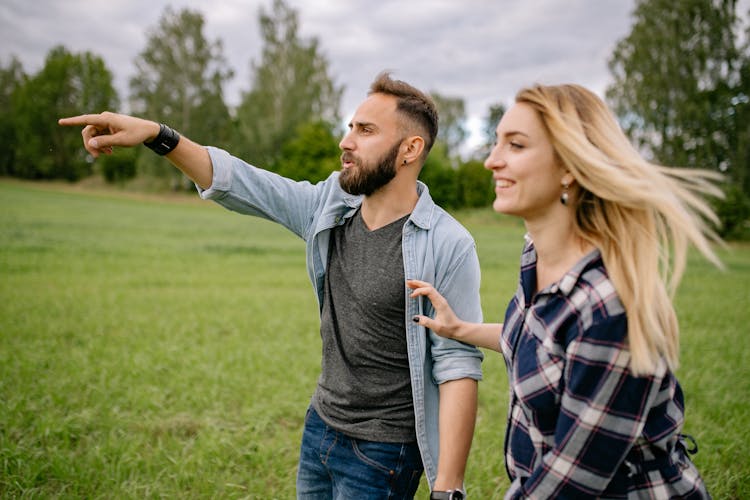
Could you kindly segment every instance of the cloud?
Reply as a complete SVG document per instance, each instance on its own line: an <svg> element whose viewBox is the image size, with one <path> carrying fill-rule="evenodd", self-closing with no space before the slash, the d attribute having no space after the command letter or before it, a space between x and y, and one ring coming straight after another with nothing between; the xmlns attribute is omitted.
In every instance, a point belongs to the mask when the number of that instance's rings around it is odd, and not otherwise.
<svg viewBox="0 0 750 500"><path fill-rule="evenodd" d="M347 120L366 93L370 81L383 69L393 70L395 76L424 89L464 99L473 124L479 123L492 103L509 103L519 86L537 82L576 81L601 94L609 79L606 61L616 41L628 33L634 0L539 0L532 2L469 0L413 0L407 3L395 0L331 0L325 1L287 0L299 14L301 36L318 38L321 49L328 59L333 79L345 88L341 110ZM209 3L199 0L142 0L98 2L87 0L35 0L5 0L0 7L0 62L6 62L12 54L19 57L28 73L39 70L49 49L61 43L74 52L89 50L101 56L115 75L115 83L123 98L127 94L127 81L134 72L134 58L144 49L148 30L156 28L165 7L198 9L205 17L205 35L211 40L221 39L227 61L236 74L226 87L226 97L230 104L238 104L241 92L251 87L250 62L260 57L261 43L258 22L259 7L270 8L271 0L214 0Z"/></svg>

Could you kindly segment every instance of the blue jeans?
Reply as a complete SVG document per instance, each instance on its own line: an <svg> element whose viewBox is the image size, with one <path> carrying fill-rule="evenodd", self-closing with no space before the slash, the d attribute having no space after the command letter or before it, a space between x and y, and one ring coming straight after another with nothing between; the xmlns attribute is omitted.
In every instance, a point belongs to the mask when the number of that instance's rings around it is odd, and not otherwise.
<svg viewBox="0 0 750 500"><path fill-rule="evenodd" d="M297 476L297 498L301 500L357 500L412 499L417 491L423 470L419 449L417 443L379 443L351 438L326 425L313 408L309 407L306 415Z"/></svg>

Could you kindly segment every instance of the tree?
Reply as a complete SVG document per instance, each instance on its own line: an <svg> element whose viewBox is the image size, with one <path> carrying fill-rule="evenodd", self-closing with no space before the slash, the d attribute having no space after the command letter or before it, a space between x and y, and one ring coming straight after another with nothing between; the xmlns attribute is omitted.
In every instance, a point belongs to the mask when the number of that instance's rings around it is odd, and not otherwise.
<svg viewBox="0 0 750 500"><path fill-rule="evenodd" d="M722 221L722 232L726 237L750 239L750 65L750 23L747 24L745 34L745 42L741 52L739 84L736 89L732 102L734 106L733 121L733 127L737 130L736 140L731 148L734 153L730 160L732 183L725 187L726 198L717 204L718 213ZM746 19L750 19L750 9L746 14Z"/></svg>
<svg viewBox="0 0 750 500"><path fill-rule="evenodd" d="M615 80L606 93L629 136L663 162L681 165L718 167L725 158L729 132L724 127L731 110L731 88L737 77L738 52L735 46L735 27L737 23L733 0L639 0L635 10L635 22L629 35L618 43L608 64Z"/></svg>
<svg viewBox="0 0 750 500"><path fill-rule="evenodd" d="M42 69L17 89L13 103L15 114L14 120L17 136L24 139L17 141L14 174L21 177L36 179L48 179L61 178L74 181L91 174L92 169L90 159L80 144L80 135L72 134L57 125L57 118L78 114L83 110L110 109L117 106L118 98L112 83L112 75L101 58L89 52L78 54L69 53L63 46L57 46L49 52Z"/></svg>
<svg viewBox="0 0 750 500"><path fill-rule="evenodd" d="M462 145L468 136L468 130L466 126L466 118L465 104L463 99L459 97L452 97L444 96L436 92L431 92L431 96L436 105L439 116L439 129L436 140L444 142L447 156L456 162Z"/></svg>
<svg viewBox="0 0 750 500"><path fill-rule="evenodd" d="M7 66L0 66L0 116L4 117L0 122L0 144L4 145L0 152L0 175L13 175L17 142L15 118L17 114L14 108L14 103L18 89L25 83L27 77L24 72L20 61L14 55Z"/></svg>
<svg viewBox="0 0 750 500"><path fill-rule="evenodd" d="M740 77L733 101L735 108L735 122L738 132L736 152L736 156L732 164L736 166L736 176L738 183L742 190L750 199L750 21L745 28L745 43L740 52L741 56L740 65ZM750 19L750 7L744 18Z"/></svg>
<svg viewBox="0 0 750 500"><path fill-rule="evenodd" d="M506 109L502 103L491 104L485 117L482 130L483 134L483 139L482 143L478 149L477 154L483 160L488 156L493 147L496 142L496 132L497 126L500 120L505 113Z"/></svg>
<svg viewBox="0 0 750 500"><path fill-rule="evenodd" d="M306 180L315 183L325 179L340 166L340 159L341 151L338 146L339 139L332 133L332 126L323 121L301 124L295 132L295 136L282 146L279 159L272 169L279 174L296 180Z"/></svg>
<svg viewBox="0 0 750 500"><path fill-rule="evenodd" d="M198 142L221 145L227 141L231 122L229 112L223 98L223 84L234 75L226 64L221 40L208 41L203 34L204 20L200 13L186 9L177 12L167 6L156 28L149 31L146 46L135 60L137 71L130 81L130 99L133 112L170 125ZM160 170L174 176L173 180L179 180L183 176L175 169ZM147 155L142 161L156 161L153 155Z"/></svg>
<svg viewBox="0 0 750 500"><path fill-rule="evenodd" d="M260 62L251 64L253 73L251 90L245 93L237 111L238 133L235 148L241 156L252 163L270 167L276 163L283 145L293 138L296 130L304 124L315 123L339 123L339 104L343 88L335 85L329 75L328 62L320 51L317 39L301 40L298 35L298 14L282 0L274 0L270 12L260 8L259 19L263 41L263 47Z"/></svg>
<svg viewBox="0 0 750 500"><path fill-rule="evenodd" d="M99 170L106 182L121 185L135 177L137 173L137 153L139 151L135 148L115 148L111 155L104 155L99 157L97 163Z"/></svg>
<svg viewBox="0 0 750 500"><path fill-rule="evenodd" d="M429 155L419 178L430 187L430 194L437 203L448 208L487 207L495 197L490 173L484 168L483 162L495 140L495 128L505 109L501 103L490 107L485 126L486 143L479 147L472 158L462 162L457 155L450 155L450 147L446 141L452 141L454 150L459 148L466 136L464 107L462 99L449 99L433 92L432 96L438 107L440 115L440 130L448 136L439 138ZM482 156L480 161L476 156Z"/></svg>
<svg viewBox="0 0 750 500"><path fill-rule="evenodd" d="M486 207L490 206L495 197L494 188L494 184L491 173L485 168L482 161L474 160L470 160L466 162L462 162L458 169L457 176L458 201L460 207Z"/></svg>
<svg viewBox="0 0 750 500"><path fill-rule="evenodd" d="M483 160L489 148L481 147L477 154L483 154L482 162L474 158L462 162L457 153L468 134L465 124L466 120L464 101L459 98L449 98L432 91L431 95L437 106L440 120L438 138L427 159L419 178L429 186L431 195L437 203L447 208L481 207L489 205L494 197L494 193L491 182L491 176L483 165ZM486 120L494 122L492 126L492 137L489 141L490 147L494 142L494 129L505 108L499 104L490 108L490 115Z"/></svg>
<svg viewBox="0 0 750 500"><path fill-rule="evenodd" d="M458 172L453 166L447 153L446 144L441 141L437 141L431 150L420 173L419 177L429 188L431 196L436 203L446 208L456 208L460 207L459 193L457 188Z"/></svg>
<svg viewBox="0 0 750 500"><path fill-rule="evenodd" d="M735 12L737 0L639 0L634 11L635 22L629 35L618 43L608 64L615 81L607 90L607 96L627 134L643 150L663 164L711 168L725 172L732 186L742 182L743 168L736 153L740 142L740 128L746 126L738 121L742 104L748 94L746 83L740 79L740 54L737 47L738 18Z"/></svg>

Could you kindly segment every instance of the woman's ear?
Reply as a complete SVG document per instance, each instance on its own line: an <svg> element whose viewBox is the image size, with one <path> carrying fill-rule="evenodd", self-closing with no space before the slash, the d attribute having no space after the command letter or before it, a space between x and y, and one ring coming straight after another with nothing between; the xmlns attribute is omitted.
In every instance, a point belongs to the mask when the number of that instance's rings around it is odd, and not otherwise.
<svg viewBox="0 0 750 500"><path fill-rule="evenodd" d="M563 176L562 175L561 181L561 185L566 186L570 186L574 184L575 183L575 179L573 175L569 172L567 170Z"/></svg>

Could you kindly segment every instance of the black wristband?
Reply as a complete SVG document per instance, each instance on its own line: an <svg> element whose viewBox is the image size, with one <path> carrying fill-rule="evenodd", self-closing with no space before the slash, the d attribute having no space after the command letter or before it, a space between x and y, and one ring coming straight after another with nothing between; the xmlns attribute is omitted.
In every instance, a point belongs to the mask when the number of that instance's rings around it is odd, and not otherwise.
<svg viewBox="0 0 750 500"><path fill-rule="evenodd" d="M165 155L172 151L178 144L181 136L174 130L164 124L160 124L160 129L158 135L152 141L144 142L143 144L150 149L160 155Z"/></svg>

